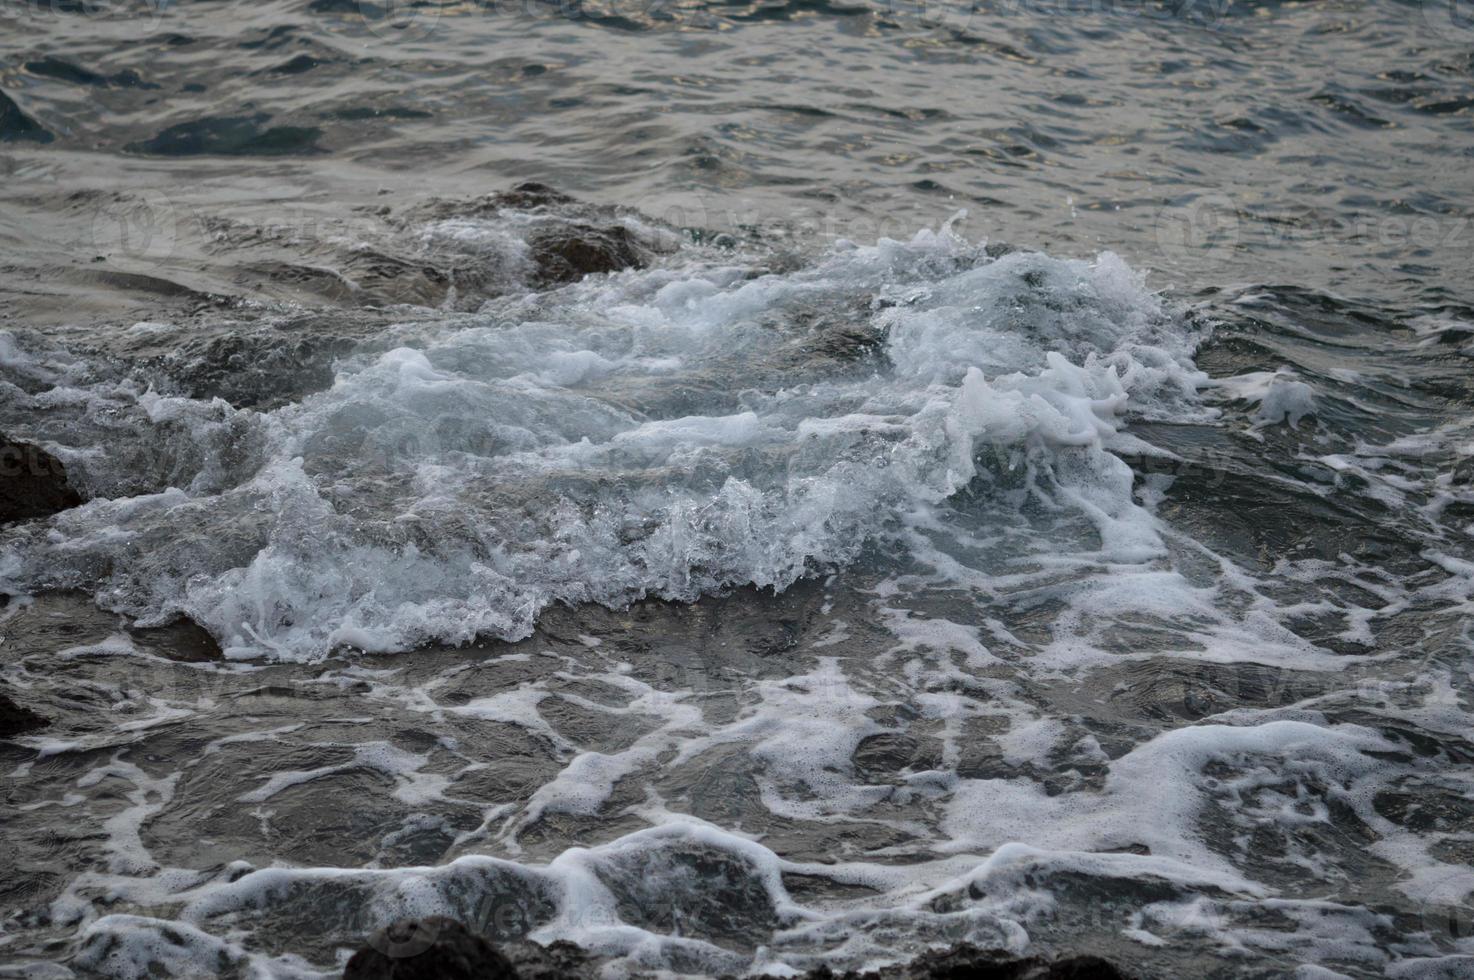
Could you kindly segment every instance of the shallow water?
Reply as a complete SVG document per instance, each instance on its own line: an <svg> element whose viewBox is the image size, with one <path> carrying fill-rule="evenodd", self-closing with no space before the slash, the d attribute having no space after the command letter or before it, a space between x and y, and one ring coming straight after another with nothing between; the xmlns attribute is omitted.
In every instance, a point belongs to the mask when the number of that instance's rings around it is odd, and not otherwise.
<svg viewBox="0 0 1474 980"><path fill-rule="evenodd" d="M497 938L575 939L612 972L718 974L875 965L958 940L1034 953L1098 952L1147 977L1464 977L1474 970L1474 743L1470 742L1474 594L1473 229L1474 19L1462 4L1002 4L654 3L380 6L315 2L7 3L0 10L0 168L0 432L42 444L65 463L87 506L0 533L3 690L53 723L0 746L6 780L0 976L330 976L373 928L404 914L451 913ZM644 267L553 283L535 261L537 236L576 224L617 230ZM552 183L580 202L486 197L524 179Z"/></svg>

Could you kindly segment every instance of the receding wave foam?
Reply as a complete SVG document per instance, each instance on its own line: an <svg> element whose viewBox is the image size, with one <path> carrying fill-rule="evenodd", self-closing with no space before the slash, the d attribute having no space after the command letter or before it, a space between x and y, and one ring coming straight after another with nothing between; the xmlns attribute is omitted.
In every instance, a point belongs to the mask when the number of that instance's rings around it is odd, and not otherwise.
<svg viewBox="0 0 1474 980"><path fill-rule="evenodd" d="M1139 443L1119 433L1125 417L1196 412L1192 332L1112 253L1085 262L1023 252L994 257L944 228L901 242L841 246L799 272L765 272L720 253L690 252L653 269L592 278L553 293L495 300L473 316L408 323L387 334L404 342L346 358L331 388L267 413L140 390L134 382L75 383L69 375L34 395L15 390L21 408L71 413L78 431L95 430L101 416L134 421L108 445L55 447L96 498L17 539L0 562L0 588L14 592L77 586L148 624L183 614L208 628L232 657L317 658L342 645L383 652L486 635L522 638L549 603L623 603L643 595L682 600L744 584L783 589L806 574L854 560L866 544L904 527L913 513L969 487L1086 516L1106 560L1140 562L1163 550L1154 522L1132 499L1130 469L1109 450ZM139 454L163 462L169 486L135 493ZM8 357L6 371L40 370Z"/></svg>

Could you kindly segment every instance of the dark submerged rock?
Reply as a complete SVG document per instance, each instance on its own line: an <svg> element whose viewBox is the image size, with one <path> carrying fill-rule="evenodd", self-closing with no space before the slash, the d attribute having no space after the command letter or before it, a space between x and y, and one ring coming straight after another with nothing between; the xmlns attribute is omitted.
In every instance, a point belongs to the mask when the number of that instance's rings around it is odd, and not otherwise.
<svg viewBox="0 0 1474 980"><path fill-rule="evenodd" d="M374 932L366 947L356 952L346 965L343 980L513 980L518 976L510 962L489 942L454 920L442 916L400 921Z"/></svg>
<svg viewBox="0 0 1474 980"><path fill-rule="evenodd" d="M0 434L0 524L46 517L81 504L81 496L68 484L64 466L56 457L34 445L14 441Z"/></svg>
<svg viewBox="0 0 1474 980"><path fill-rule="evenodd" d="M0 90L0 142L27 140L46 144L53 140L54 136L36 121L22 112L18 105Z"/></svg>
<svg viewBox="0 0 1474 980"><path fill-rule="evenodd" d="M148 155L181 157L205 155L274 156L322 152L317 143L322 131L315 127L267 126L272 116L262 113L252 116L202 118L168 127L150 139L131 143L124 147L127 152Z"/></svg>
<svg viewBox="0 0 1474 980"><path fill-rule="evenodd" d="M947 949L927 952L907 963L864 974L851 973L837 974L823 966L807 973L804 980L1131 980L1132 975L1123 972L1105 960L1092 956L1070 957L1051 961L1036 957L1018 958L997 950L982 950L965 943Z"/></svg>
<svg viewBox="0 0 1474 980"><path fill-rule="evenodd" d="M40 59L26 62L25 69L32 74L74 84L92 86L105 86L107 81L105 77L86 68L53 56L47 56Z"/></svg>
<svg viewBox="0 0 1474 980"><path fill-rule="evenodd" d="M307 73L326 63L326 59L303 53L281 64L257 73L259 75L295 75Z"/></svg>
<svg viewBox="0 0 1474 980"><path fill-rule="evenodd" d="M10 738L49 726L49 720L14 702L4 695L0 693L0 738Z"/></svg>
<svg viewBox="0 0 1474 980"><path fill-rule="evenodd" d="M31 74L81 86L155 89L159 86L147 83L138 72L131 69L122 71L110 76L104 76L85 67L48 55L37 60L26 62L24 68Z"/></svg>

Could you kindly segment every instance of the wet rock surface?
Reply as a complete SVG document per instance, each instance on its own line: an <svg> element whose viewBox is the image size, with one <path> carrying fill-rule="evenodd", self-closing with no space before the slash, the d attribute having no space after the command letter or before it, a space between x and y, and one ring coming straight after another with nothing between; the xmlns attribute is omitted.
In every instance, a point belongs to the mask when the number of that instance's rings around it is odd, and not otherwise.
<svg viewBox="0 0 1474 980"><path fill-rule="evenodd" d="M575 198L546 184L534 181L519 183L509 190L495 193L483 199L483 211L493 211L505 208L513 208L525 210L571 204L575 203Z"/></svg>
<svg viewBox="0 0 1474 980"><path fill-rule="evenodd" d="M512 943L500 949L459 922L442 916L397 922L376 932L365 946L348 961L343 980L520 980L559 980L589 976L586 957L577 947L565 941L546 947L531 943Z"/></svg>
<svg viewBox="0 0 1474 980"><path fill-rule="evenodd" d="M578 281L588 275L614 272L642 265L641 255L630 232L622 226L596 226L579 222L549 229L535 234L530 242L532 256L537 270L534 276L534 283L543 287Z"/></svg>
<svg viewBox="0 0 1474 980"><path fill-rule="evenodd" d="M108 345L109 352L120 356L165 390L196 398L221 398L238 408L271 409L331 386L336 362L389 327L397 317L389 313L287 310L259 312L244 309L236 320L220 323L219 314L196 316L124 336Z"/></svg>
<svg viewBox="0 0 1474 980"><path fill-rule="evenodd" d="M186 188L138 193L115 187L5 193L0 186L0 202L20 225L46 223L55 246L46 252L0 256L0 321L78 331L78 342L135 345L136 338L119 336L138 320L178 324L188 319L193 346L231 321L248 333L251 323L331 319L336 311L355 311L371 326L382 326L377 311L392 311L397 320L443 312L477 312L488 300L565 286L591 275L643 267L677 247L678 234L623 208L587 203L542 183L524 182L483 196L431 197L388 204L371 195L346 208L313 200L265 201L225 211L198 206ZM317 145L312 127L279 125L252 115L178 123L130 144L129 151L147 157L201 159L200 167L231 166L230 160L246 156L274 160L299 142L305 154ZM0 140L49 140L49 133L0 93ZM89 69L66 88L116 94L122 82ZM286 344L307 343L306 362L319 365L317 337ZM37 62L46 72L67 73L68 62ZM245 371L258 361L246 360L236 367Z"/></svg>
<svg viewBox="0 0 1474 980"><path fill-rule="evenodd" d="M223 659L223 654L217 642L206 630L190 620L181 619L164 625L155 627L134 627L130 632L142 642L158 650L161 655L178 663L193 664L215 662Z"/></svg>
<svg viewBox="0 0 1474 980"><path fill-rule="evenodd" d="M595 975L588 955L578 945L565 941L559 941L545 946L529 942L511 943L501 948L512 964L516 976L523 980L585 980Z"/></svg>
<svg viewBox="0 0 1474 980"><path fill-rule="evenodd" d="M825 966L809 972L804 980L1130 980L1134 975L1123 972L1107 961L1094 956L1074 956L1051 960L1038 957L1018 958L996 950L982 950L965 943L948 949L928 952L907 963L873 972L836 974Z"/></svg>
<svg viewBox="0 0 1474 980"><path fill-rule="evenodd" d="M42 518L79 505L82 501L80 496L68 483L65 467L56 457L36 446L0 435L0 523Z"/></svg>
<svg viewBox="0 0 1474 980"><path fill-rule="evenodd" d="M368 946L354 954L345 968L344 980L462 980L510 980L516 976L509 962L489 942L469 931L462 924L443 917L397 922L377 932L370 938Z"/></svg>
<svg viewBox="0 0 1474 980"><path fill-rule="evenodd" d="M95 237L100 255L83 267L4 270L17 275L0 286L0 297L24 312L64 301L72 313L46 333L16 332L22 348L52 349L59 339L161 393L200 399L221 398L235 408L273 409L329 387L343 358L374 355L414 340L417 324L443 324L448 317L479 311L488 300L523 295L534 305L536 292L565 286L590 276L646 266L674 244L670 232L641 224L628 225L615 207L587 204L542 183L524 182L481 198L453 200L435 198L402 209L364 204L352 220L318 223L308 214L280 225L248 216L200 216L177 201L134 197L122 192L80 190L30 203L56 207L79 222L77 235ZM181 281L159 264L144 275L121 267L138 247L181 255L197 241L215 271ZM193 137L179 127L180 152L216 153L215 136L246 131L233 126L197 128Z"/></svg>
<svg viewBox="0 0 1474 980"><path fill-rule="evenodd" d="M642 267L668 246L632 231L617 208L588 204L543 183L525 182L471 201L432 200L411 208L392 220L403 230L428 229L435 238L431 260L446 271L448 280L471 294L489 297L520 288L547 289L572 283L589 276ZM510 213L523 217L507 228L512 234L498 259L501 269L486 268L490 253L470 250L465 221L502 223ZM446 237L434 234L454 229L455 234Z"/></svg>

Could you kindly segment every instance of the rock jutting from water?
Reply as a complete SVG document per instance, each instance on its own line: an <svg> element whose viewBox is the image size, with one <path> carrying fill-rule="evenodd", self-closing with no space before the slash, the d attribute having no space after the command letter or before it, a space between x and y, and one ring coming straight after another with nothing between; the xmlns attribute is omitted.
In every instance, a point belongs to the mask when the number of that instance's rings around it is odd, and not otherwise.
<svg viewBox="0 0 1474 980"><path fill-rule="evenodd" d="M439 916L401 920L374 932L367 945L354 954L345 967L344 980L525 980L556 980L586 975L578 968L583 958L571 959L566 950L544 948L533 944L519 944L522 954L511 959L491 943L456 920ZM556 946L572 948L565 942Z"/></svg>
<svg viewBox="0 0 1474 980"><path fill-rule="evenodd" d="M51 143L54 138L53 134L29 116L25 114L13 100L0 90L0 142L27 140L40 143Z"/></svg>
<svg viewBox="0 0 1474 980"><path fill-rule="evenodd" d="M55 456L34 445L15 441L0 434L0 523L42 518L79 505L82 497L68 484L65 467Z"/></svg>
<svg viewBox="0 0 1474 980"><path fill-rule="evenodd" d="M45 727L50 723L47 719L16 703L4 695L0 693L0 738L11 738Z"/></svg>

